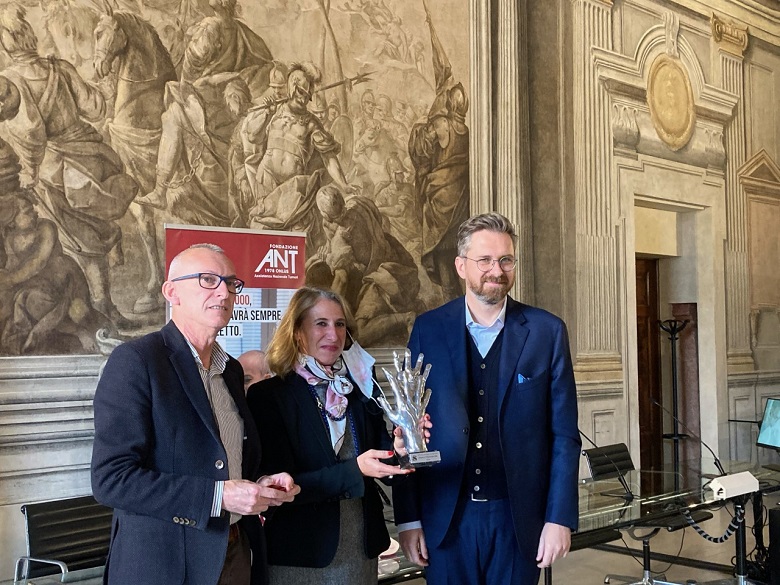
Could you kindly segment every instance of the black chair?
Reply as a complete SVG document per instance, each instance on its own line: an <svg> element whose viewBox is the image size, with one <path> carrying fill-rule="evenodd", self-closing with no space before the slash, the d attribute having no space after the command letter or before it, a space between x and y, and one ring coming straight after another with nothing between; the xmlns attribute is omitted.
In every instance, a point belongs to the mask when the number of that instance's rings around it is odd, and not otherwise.
<svg viewBox="0 0 780 585"><path fill-rule="evenodd" d="M663 573L654 577L651 568L650 540L664 529L670 532L679 530L688 526L688 521L678 512L670 511L669 515L662 515L654 520L643 520L640 524L630 527L627 531L631 538L642 542L643 560L643 574L641 578L609 574L605 576L604 583L609 583L614 579L619 580L621 585L678 585L667 581ZM610 495L622 497L628 501L634 500L634 496L625 479L625 474L635 469L634 465L627 447L624 442L591 449L583 450L593 479L598 480L617 478L623 488L621 492L616 493L604 492ZM714 517L709 512L702 510L690 512L691 517L697 524ZM641 530L649 530L643 534L637 534Z"/></svg>
<svg viewBox="0 0 780 585"><path fill-rule="evenodd" d="M581 451L585 457L593 480L603 480L617 478L624 490L615 493L603 492L607 495L613 495L621 497L629 501L633 500L633 494L625 480L625 474L635 469L629 450L625 443L619 443L585 450Z"/></svg>
<svg viewBox="0 0 780 585"><path fill-rule="evenodd" d="M67 582L69 573L77 570L83 576L88 570L96 576L102 573L108 552L113 510L100 504L91 496L87 496L22 505L21 510L25 517L27 554L17 559L14 577L15 581L58 573L62 573L61 582Z"/></svg>

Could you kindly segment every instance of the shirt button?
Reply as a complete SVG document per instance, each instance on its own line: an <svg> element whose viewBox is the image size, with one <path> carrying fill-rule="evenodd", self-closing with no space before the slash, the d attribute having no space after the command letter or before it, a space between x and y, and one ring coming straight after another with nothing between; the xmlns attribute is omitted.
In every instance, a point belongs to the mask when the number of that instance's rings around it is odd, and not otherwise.
<svg viewBox="0 0 780 585"><path fill-rule="evenodd" d="M476 492L480 491L480 486L475 486L474 489L475 493Z"/></svg>
<svg viewBox="0 0 780 585"><path fill-rule="evenodd" d="M484 391L483 389L480 389L478 392L479 395L482 396L483 396L485 392Z"/></svg>
<svg viewBox="0 0 780 585"><path fill-rule="evenodd" d="M476 444L476 448L479 449L483 448L482 447L482 443L481 442L477 442Z"/></svg>
<svg viewBox="0 0 780 585"><path fill-rule="evenodd" d="M478 422L482 423L484 419L483 418L482 416L479 416L477 420L478 420Z"/></svg>
<svg viewBox="0 0 780 585"><path fill-rule="evenodd" d="M484 370L486 367L486 366L484 363L480 365L480 368Z"/></svg>
<svg viewBox="0 0 780 585"><path fill-rule="evenodd" d="M215 463L215 465L216 469L220 469L220 470L224 468L224 462L221 460L217 460Z"/></svg>
<svg viewBox="0 0 780 585"><path fill-rule="evenodd" d="M481 469L476 469L475 472L477 475L481 474Z"/></svg>

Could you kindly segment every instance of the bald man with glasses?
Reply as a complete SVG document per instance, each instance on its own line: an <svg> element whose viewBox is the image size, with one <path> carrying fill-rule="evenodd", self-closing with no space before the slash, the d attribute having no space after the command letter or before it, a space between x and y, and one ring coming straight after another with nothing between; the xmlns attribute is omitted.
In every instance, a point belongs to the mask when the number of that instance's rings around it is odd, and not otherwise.
<svg viewBox="0 0 780 585"><path fill-rule="evenodd" d="M515 227L501 214L489 213L469 218L458 229L456 271L467 287L465 295L417 318L408 344L414 360L422 352L425 363L433 365L426 385L432 392L427 411L435 423L428 449L440 451L441 463L418 470L393 489L395 517L402 549L409 560L427 567L426 580L429 585L487 584L537 585L540 569L569 552L571 530L576 529L578 518L577 478L580 442L577 424L576 389L565 324L549 312L517 302L508 296L516 277Z"/></svg>
<svg viewBox="0 0 780 585"><path fill-rule="evenodd" d="M215 342L219 332L231 319L236 294L242 290L244 282L236 276L234 266L221 248L211 244L197 244L175 256L161 291L171 306L171 321L158 331L119 346L113 351L99 381L94 400L95 436L92 461L92 488L96 500L114 509L112 538L103 582L110 585L176 583L196 585L261 585L266 582L265 543L259 515L272 507L292 501L300 489L287 473L258 477L261 456L259 438L245 400L242 367Z"/></svg>

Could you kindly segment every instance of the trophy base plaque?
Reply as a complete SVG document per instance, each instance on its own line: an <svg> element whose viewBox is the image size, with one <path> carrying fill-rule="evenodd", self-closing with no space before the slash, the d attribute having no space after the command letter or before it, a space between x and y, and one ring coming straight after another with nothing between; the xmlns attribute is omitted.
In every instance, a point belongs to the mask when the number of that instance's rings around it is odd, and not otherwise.
<svg viewBox="0 0 780 585"><path fill-rule="evenodd" d="M439 451L424 451L411 453L404 456L399 457L399 461L400 467L404 469L424 467L430 466L439 463L441 459Z"/></svg>

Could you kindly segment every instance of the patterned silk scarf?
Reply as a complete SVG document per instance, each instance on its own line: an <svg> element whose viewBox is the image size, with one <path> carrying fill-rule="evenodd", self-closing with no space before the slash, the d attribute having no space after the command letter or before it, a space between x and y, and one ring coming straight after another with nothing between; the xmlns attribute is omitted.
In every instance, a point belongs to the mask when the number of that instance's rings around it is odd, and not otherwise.
<svg viewBox="0 0 780 585"><path fill-rule="evenodd" d="M339 452L343 442L346 429L346 414L348 402L346 397L353 389L353 383L343 374L339 374L343 370L346 374L346 369L341 358L332 366L324 366L311 356L304 354L300 354L294 368L295 372L299 375L316 391L316 385L327 383L325 405L318 401L318 406L322 411L327 422L331 441L335 453Z"/></svg>

